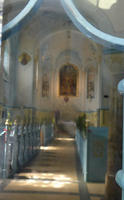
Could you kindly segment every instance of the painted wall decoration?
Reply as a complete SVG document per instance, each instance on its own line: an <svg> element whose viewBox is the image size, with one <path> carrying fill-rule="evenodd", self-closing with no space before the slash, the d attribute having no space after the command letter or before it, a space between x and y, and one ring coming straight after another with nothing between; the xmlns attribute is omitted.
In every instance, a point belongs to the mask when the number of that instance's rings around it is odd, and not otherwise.
<svg viewBox="0 0 124 200"><path fill-rule="evenodd" d="M59 95L62 96L76 96L77 94L77 84L78 74L78 70L73 66L69 64L64 66L60 69L59 89Z"/></svg>
<svg viewBox="0 0 124 200"><path fill-rule="evenodd" d="M95 71L91 70L88 70L87 75L87 98L91 98L89 99L95 98Z"/></svg>
<svg viewBox="0 0 124 200"><path fill-rule="evenodd" d="M48 97L49 95L49 78L47 74L45 73L42 77L42 97Z"/></svg>
<svg viewBox="0 0 124 200"><path fill-rule="evenodd" d="M22 65L26 65L30 62L31 58L30 55L29 55L25 52L23 52L19 57L18 59L19 61Z"/></svg>

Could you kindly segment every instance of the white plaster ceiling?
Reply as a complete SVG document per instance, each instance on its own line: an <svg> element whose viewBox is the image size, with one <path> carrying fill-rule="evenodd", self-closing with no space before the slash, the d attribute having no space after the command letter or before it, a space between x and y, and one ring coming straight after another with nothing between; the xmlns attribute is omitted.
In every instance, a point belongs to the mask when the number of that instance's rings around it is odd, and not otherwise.
<svg viewBox="0 0 124 200"><path fill-rule="evenodd" d="M29 0L4 0L3 11L3 24L6 24L7 23L19 14L26 5L27 4Z"/></svg>
<svg viewBox="0 0 124 200"><path fill-rule="evenodd" d="M24 5L26 5L26 3L30 0L4 0L4 6L6 6L10 4L13 4L11 5L16 6L16 4L20 2Z"/></svg>
<svg viewBox="0 0 124 200"><path fill-rule="evenodd" d="M90 23L94 25L99 29L107 33L109 33L116 36L124 37L124 19L123 21L124 14L123 9L124 11L124 0L73 0L76 6L82 14ZM4 3L4 20L4 24L6 23L20 12L24 7L28 1L29 0L5 0ZM40 10L44 9L48 11L52 11L64 13L66 15L60 3L60 0L44 0L42 1ZM58 20L56 17L56 21Z"/></svg>
<svg viewBox="0 0 124 200"><path fill-rule="evenodd" d="M98 46L96 44L85 37L79 31L73 30L62 30L64 31L59 31L55 33L50 35L44 39L45 40L40 42L42 43L39 43L40 49L39 51L40 59L41 66L44 68L50 68L52 67L57 69L59 67L67 63L70 63L75 65L83 69L84 68L89 64L91 64L94 66L98 66L99 59L100 53Z"/></svg>
<svg viewBox="0 0 124 200"><path fill-rule="evenodd" d="M69 18L66 14L59 0L52 0L56 2L56 8L55 6L52 2L48 4L49 0L44 0L42 6L37 13L27 25L22 29L21 34L21 44L22 44L26 45L26 41L31 44L30 46L29 44L29 52L30 50L32 45L32 49L34 49L34 55L36 51L36 50L40 48L40 56L44 59L45 57L45 63L41 58L41 62L44 67L48 61L48 63L53 62L49 60L54 58L54 66L58 65L58 62L62 64L69 62L74 63L78 65L85 66L86 63L94 63L94 66L97 62L98 64L99 56L99 46L98 46L93 42L85 37L73 24Z"/></svg>
<svg viewBox="0 0 124 200"><path fill-rule="evenodd" d="M74 57L78 65L82 63L85 64L85 62L97 62L99 55L98 57L97 45L88 39L81 33L78 31L69 18L66 14L59 0L44 0L39 10L29 22L29 23L25 25L21 31L20 35L21 37L21 44L23 44L23 48L24 48L30 51L34 49L45 49L45 45L52 46L53 50L54 51L48 49L46 53L45 51L45 56L49 58L49 54L50 50L52 53L52 57L56 56L56 59L61 55L63 54L63 62L66 62L68 56L70 60L70 61L74 63ZM12 0L13 4L17 10L20 9L19 4L20 6L20 1L14 0ZM26 1L22 1L22 5L23 7L25 2L26 4ZM30 43L29 47L25 46L28 45L25 43ZM67 57L67 55L70 50L70 53ZM6 3L6 9L9 4L7 5ZM84 58L82 58L82 55L84 55ZM9 16L9 13L6 15ZM14 8L13 6L13 10L14 12Z"/></svg>
<svg viewBox="0 0 124 200"><path fill-rule="evenodd" d="M59 0L43 0L43 3L42 1L41 6L37 12L29 22L25 25L21 31L23 36L33 38L31 39L36 41L37 39L39 42L39 38L43 39L43 37L48 35L59 30L67 29L71 28L76 29L72 22L71 21L66 14ZM12 2L12 4L10 4L10 0L5 0L6 6L4 6L4 11L3 24L5 24L10 21L9 20L13 19L13 17L17 15L19 11L23 8L27 1L27 0L24 1L20 0L11 0Z"/></svg>
<svg viewBox="0 0 124 200"><path fill-rule="evenodd" d="M53 0L52 2L55 2L52 4L51 1L50 1L49 5L48 3L49 0L44 0L41 7L36 14L29 23L25 25L21 32L22 32L22 37L28 37L32 38L32 42L35 41L34 43L37 45L39 44L39 39L41 42L45 38L51 34L55 33L59 31L66 30L77 30L69 18L66 14L59 0ZM56 1L56 7L54 4Z"/></svg>
<svg viewBox="0 0 124 200"><path fill-rule="evenodd" d="M122 37L124 37L124 0L73 0L74 3L82 15L92 24L96 26L96 27L104 32L109 33L115 36Z"/></svg>

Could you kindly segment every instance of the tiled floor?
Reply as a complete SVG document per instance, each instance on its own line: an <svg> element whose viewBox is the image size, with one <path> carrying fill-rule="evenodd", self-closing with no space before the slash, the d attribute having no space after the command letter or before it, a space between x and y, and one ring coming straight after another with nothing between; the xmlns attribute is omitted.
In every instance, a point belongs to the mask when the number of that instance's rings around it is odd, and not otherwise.
<svg viewBox="0 0 124 200"><path fill-rule="evenodd" d="M79 164L77 159L75 150L74 139L66 135L59 135L52 143L49 147L42 147L40 152L38 156L26 167L19 173L15 175L13 179L9 180L8 183L4 189L0 194L0 200L89 200L88 190L91 193L94 191L93 185L91 184L88 185L88 189L82 178L81 177L81 173ZM97 197L91 196L91 200L100 200Z"/></svg>
<svg viewBox="0 0 124 200"><path fill-rule="evenodd" d="M105 190L105 184L103 183L87 183L88 191L90 195L90 199L93 200L102 200L104 196Z"/></svg>
<svg viewBox="0 0 124 200"><path fill-rule="evenodd" d="M10 180L8 184L0 194L0 200L35 200L53 200L51 199L58 200L80 200L80 189L79 185L80 185L77 174L76 167L76 159L75 154L74 139L69 137L62 137L58 136L50 146L46 147L42 147L40 152L38 156L26 167L18 174L14 175L14 179Z"/></svg>

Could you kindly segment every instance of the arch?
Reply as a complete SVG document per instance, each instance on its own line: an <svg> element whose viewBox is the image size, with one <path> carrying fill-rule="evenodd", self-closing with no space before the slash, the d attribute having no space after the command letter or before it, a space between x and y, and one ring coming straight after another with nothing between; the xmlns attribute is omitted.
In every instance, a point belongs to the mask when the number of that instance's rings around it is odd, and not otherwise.
<svg viewBox="0 0 124 200"><path fill-rule="evenodd" d="M4 40L8 38L12 34L17 31L20 30L23 25L24 24L28 21L26 20L29 20L36 11L39 8L42 1L43 0L29 0L29 1L22 11L13 19L10 22L3 26L2 35L2 40Z"/></svg>
<svg viewBox="0 0 124 200"><path fill-rule="evenodd" d="M93 26L93 25L88 22L84 16L82 16L71 0L65 1L67 0L61 0L63 6L66 12L78 29L82 32L88 37L93 39L94 41L99 42L99 43L112 48L116 48L120 50L124 50L124 39L119 37L113 36L110 34L104 33L106 32L101 31Z"/></svg>
<svg viewBox="0 0 124 200"><path fill-rule="evenodd" d="M69 63L73 63L73 65L78 65L81 69L81 66L83 62L83 60L80 56L78 51L74 49L66 49L61 52L60 53L56 59L56 61L55 66L57 67L61 65L61 66L64 65L65 62Z"/></svg>

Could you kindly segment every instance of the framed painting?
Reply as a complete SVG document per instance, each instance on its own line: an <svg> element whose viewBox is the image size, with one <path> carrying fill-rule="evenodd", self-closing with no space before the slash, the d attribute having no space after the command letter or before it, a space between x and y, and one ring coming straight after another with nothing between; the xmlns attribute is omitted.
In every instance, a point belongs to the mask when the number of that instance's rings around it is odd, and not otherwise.
<svg viewBox="0 0 124 200"><path fill-rule="evenodd" d="M63 66L60 70L59 79L59 95L62 96L76 96L77 94L77 84L78 74L78 70L73 66L68 64L68 65Z"/></svg>

